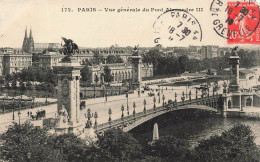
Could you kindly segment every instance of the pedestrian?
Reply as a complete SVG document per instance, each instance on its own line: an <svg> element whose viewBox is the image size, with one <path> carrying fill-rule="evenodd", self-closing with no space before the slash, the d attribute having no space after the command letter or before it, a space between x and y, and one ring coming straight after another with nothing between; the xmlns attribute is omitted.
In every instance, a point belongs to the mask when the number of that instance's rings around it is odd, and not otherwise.
<svg viewBox="0 0 260 162"><path fill-rule="evenodd" d="M29 118L30 112L28 111L27 113Z"/></svg>
<svg viewBox="0 0 260 162"><path fill-rule="evenodd" d="M30 112L30 116L32 116L32 112Z"/></svg>

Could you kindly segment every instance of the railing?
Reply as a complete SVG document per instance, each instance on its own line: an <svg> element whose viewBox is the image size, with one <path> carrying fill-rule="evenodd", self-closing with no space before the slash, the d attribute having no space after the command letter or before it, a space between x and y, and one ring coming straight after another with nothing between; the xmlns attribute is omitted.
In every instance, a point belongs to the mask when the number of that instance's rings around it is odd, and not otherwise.
<svg viewBox="0 0 260 162"><path fill-rule="evenodd" d="M189 100L179 102L178 101L176 105L170 108L169 105L170 104L167 104L163 106L158 107L154 109L145 110L147 111L145 112L141 112L137 113L134 115L130 115L126 116L123 118L117 119L110 122L105 123L101 124L98 125L96 131L99 131L107 128L111 128L119 125L127 123L131 123L131 122L136 120L139 118L145 117L151 115L151 114L155 114L160 112L163 111L163 112L172 111L173 108L177 109L181 109L177 107L181 107L182 106L196 104L197 106L197 103L202 102L212 101L213 99L214 103L219 97L219 95L214 95L216 96L212 96L201 98Z"/></svg>

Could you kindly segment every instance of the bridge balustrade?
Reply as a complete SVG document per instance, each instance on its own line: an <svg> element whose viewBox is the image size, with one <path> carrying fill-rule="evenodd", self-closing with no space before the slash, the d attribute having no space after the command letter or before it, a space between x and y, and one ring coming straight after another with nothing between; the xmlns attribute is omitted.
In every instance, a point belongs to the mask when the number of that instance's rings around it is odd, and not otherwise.
<svg viewBox="0 0 260 162"><path fill-rule="evenodd" d="M96 130L97 131L105 130L109 128L116 127L120 126L121 129L126 126L133 123L139 119L143 117L149 116L149 115L158 113L162 111L163 112L165 112L169 110L173 110L171 109L175 107L172 107L169 109L170 104L166 104L165 106L161 106L156 108L157 109L150 109L146 110L146 113L142 112L139 112L134 115L130 115L123 117L125 118L120 118L112 121L111 123L107 122L108 123L99 124ZM215 109L216 105L218 105L213 103L220 97L217 95L213 95L215 96L211 96L202 98L200 98L189 100L184 100L186 101L182 102L183 101L177 102L175 109L186 109L181 106L190 105L197 105L197 103L202 102L200 103L205 103L206 106L206 102L211 103L212 103L212 105L208 104L208 106L214 107ZM214 105L215 105L215 107L213 106Z"/></svg>

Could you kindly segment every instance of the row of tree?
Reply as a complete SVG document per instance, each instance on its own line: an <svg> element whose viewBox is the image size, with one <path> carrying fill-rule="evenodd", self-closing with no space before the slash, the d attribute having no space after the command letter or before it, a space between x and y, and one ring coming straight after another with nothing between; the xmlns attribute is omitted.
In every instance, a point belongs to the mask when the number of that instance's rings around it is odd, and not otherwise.
<svg viewBox="0 0 260 162"><path fill-rule="evenodd" d="M189 59L187 55L185 54L184 54L180 56L179 57L172 53L166 54L163 53L158 50L154 49L142 55L142 61L145 63L152 63L153 65L154 71L154 75L163 75L176 74L180 74L186 71L189 72L197 72L211 68L218 70L222 70L229 67L229 61L228 59L231 54L230 52L227 52L224 57L219 57L208 59L210 58L206 58L202 60L193 59ZM249 52L242 49L238 51L238 54L240 58L240 67L245 68L249 68L255 66L259 66L260 64L260 55L255 51L253 51Z"/></svg>
<svg viewBox="0 0 260 162"><path fill-rule="evenodd" d="M260 157L260 152L254 141L254 136L249 126L239 124L218 136L213 136L208 139L200 141L197 147L192 150L186 141L170 136L161 137L159 140L155 141L153 145L140 145L138 141L130 134L117 129L111 129L105 132L104 136L98 136L97 141L88 146L85 141L72 134L56 135L50 135L47 128L33 127L30 123L25 123L20 126L16 124L10 127L7 132L0 137L4 141L0 147L0 158L5 161L44 161L48 162L65 161L75 161L79 162L84 161L143 161L147 162L154 161L192 161L196 162L213 161L219 161L223 162L232 161L236 162L243 161L259 161Z"/></svg>

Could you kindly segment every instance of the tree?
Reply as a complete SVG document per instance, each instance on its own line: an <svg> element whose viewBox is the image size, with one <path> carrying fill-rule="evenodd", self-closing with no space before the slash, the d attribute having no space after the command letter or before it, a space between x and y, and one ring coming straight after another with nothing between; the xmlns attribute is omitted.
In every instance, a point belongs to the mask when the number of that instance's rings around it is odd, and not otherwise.
<svg viewBox="0 0 260 162"><path fill-rule="evenodd" d="M110 83L112 81L113 77L111 74L111 69L107 66L105 66L104 69L104 81L108 83Z"/></svg>
<svg viewBox="0 0 260 162"><path fill-rule="evenodd" d="M117 59L115 55L109 54L111 55L108 55L106 59L106 63L110 64L115 63L116 63L116 59Z"/></svg>
<svg viewBox="0 0 260 162"><path fill-rule="evenodd" d="M158 156L161 158L165 159L166 161L172 159L173 159L176 161L183 161L185 157L189 154L189 146L187 142L183 140L178 139L173 136L166 136L162 137L153 144L151 148L156 154Z"/></svg>
<svg viewBox="0 0 260 162"><path fill-rule="evenodd" d="M99 78L98 75L95 74L94 77L95 84L97 84L99 82Z"/></svg>
<svg viewBox="0 0 260 162"><path fill-rule="evenodd" d="M3 133L1 137L4 141L2 146L0 147L0 151L4 160L7 161L47 161L45 162L52 161L62 161L59 150L55 150L49 145L49 141L48 134L46 129L42 129L38 127L34 127L33 125L29 123L21 124L20 126L16 123L10 127L7 131L8 132Z"/></svg>
<svg viewBox="0 0 260 162"><path fill-rule="evenodd" d="M51 144L55 150L59 150L62 154L63 160L71 162L72 161L78 162L83 161L84 161L85 156L88 156L85 154L89 146L86 145L86 142L71 133L68 134L65 134L57 136L55 135L51 137Z"/></svg>
<svg viewBox="0 0 260 162"><path fill-rule="evenodd" d="M96 51L94 51L93 62L95 64L99 64L103 62L104 60L103 55Z"/></svg>
<svg viewBox="0 0 260 162"><path fill-rule="evenodd" d="M249 126L238 124L229 130L224 132L219 136L214 136L210 137L210 139L200 141L199 144L195 149L194 156L195 160L202 161L259 161L260 157L260 154L259 149L256 145L254 141L255 138Z"/></svg>
<svg viewBox="0 0 260 162"><path fill-rule="evenodd" d="M97 146L99 147L99 151L97 151L98 155L97 155L99 160L110 161L131 161L141 157L141 146L136 139L132 137L133 136L128 133L126 133L121 130L117 129L112 129L105 131L104 136L98 136Z"/></svg>
<svg viewBox="0 0 260 162"><path fill-rule="evenodd" d="M81 76L82 81L86 83L91 83L91 75L92 75L88 66L87 65L82 69L80 70Z"/></svg>

